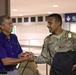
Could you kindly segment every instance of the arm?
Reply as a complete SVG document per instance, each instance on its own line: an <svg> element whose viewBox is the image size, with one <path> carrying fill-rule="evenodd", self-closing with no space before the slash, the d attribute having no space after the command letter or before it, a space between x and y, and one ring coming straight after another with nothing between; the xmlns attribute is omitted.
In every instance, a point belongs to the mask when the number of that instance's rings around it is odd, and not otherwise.
<svg viewBox="0 0 76 75"><path fill-rule="evenodd" d="M76 63L74 66L73 64L72 71L76 70Z"/></svg>
<svg viewBox="0 0 76 75"><path fill-rule="evenodd" d="M14 65L18 63L21 63L22 62L31 60L32 56L27 56L29 57L25 56L26 54L27 53L23 53L19 54L19 58L8 57L7 53L5 48L0 45L0 59L4 65Z"/></svg>
<svg viewBox="0 0 76 75"><path fill-rule="evenodd" d="M76 52L76 34L75 32L73 35L73 43L74 51ZM73 64L72 71L76 70L76 64ZM75 58L74 56L75 60L75 63L76 63L76 53L75 54Z"/></svg>
<svg viewBox="0 0 76 75"><path fill-rule="evenodd" d="M1 60L4 65L16 65L18 63L25 61L27 61L27 58L23 59L25 58L22 59L18 58L12 58L6 57L8 58L4 58Z"/></svg>
<svg viewBox="0 0 76 75"><path fill-rule="evenodd" d="M47 43L48 45L48 40L47 36L44 40L44 43L42 49L41 55L37 57L34 57L34 61L37 63L49 63L50 65L51 61L49 53Z"/></svg>
<svg viewBox="0 0 76 75"><path fill-rule="evenodd" d="M15 65L22 62L31 60L32 57L30 56L26 57L18 58L11 58L7 57L2 59L1 61L2 61L4 65Z"/></svg>

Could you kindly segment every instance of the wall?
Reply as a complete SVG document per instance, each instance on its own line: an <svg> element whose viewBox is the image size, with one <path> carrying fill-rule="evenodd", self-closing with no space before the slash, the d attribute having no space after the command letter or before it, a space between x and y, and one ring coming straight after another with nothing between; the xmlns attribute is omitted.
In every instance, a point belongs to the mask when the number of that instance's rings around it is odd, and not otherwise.
<svg viewBox="0 0 76 75"><path fill-rule="evenodd" d="M47 27L47 23L45 19L47 18L44 18L48 15L43 14L45 15L32 15L28 16L16 17L16 23L13 24L16 26L16 33L19 39L19 40L26 39L30 39L28 40L33 39L42 39L42 40L49 34L50 34ZM65 23L64 20L64 16L62 16L63 18L62 17L63 23L62 28L68 30L69 30L69 23ZM43 16L43 21L42 22L38 22L38 18L39 16ZM32 16L36 18L36 22L30 22L31 19L30 18L31 16L32 18ZM26 17L28 17L29 18L29 22L26 22L25 24L24 19ZM18 18L22 18L22 22L20 23L18 23Z"/></svg>
<svg viewBox="0 0 76 75"><path fill-rule="evenodd" d="M15 27L17 28L17 34L20 40L21 39L44 39L45 36L49 34L49 33L48 29L46 25L31 25L29 26L19 26Z"/></svg>
<svg viewBox="0 0 76 75"><path fill-rule="evenodd" d="M10 17L10 0L0 0L0 16L3 15L9 15Z"/></svg>

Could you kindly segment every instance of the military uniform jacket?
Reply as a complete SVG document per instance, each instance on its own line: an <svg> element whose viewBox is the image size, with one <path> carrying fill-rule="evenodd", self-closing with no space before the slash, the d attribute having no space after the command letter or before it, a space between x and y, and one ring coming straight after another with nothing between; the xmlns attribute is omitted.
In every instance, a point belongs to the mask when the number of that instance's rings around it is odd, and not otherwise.
<svg viewBox="0 0 76 75"><path fill-rule="evenodd" d="M65 30L62 30L64 31L60 34L59 35L51 34L44 39L44 43L42 49L41 55L39 57L35 57L34 61L37 63L47 63L51 65L53 58L55 54L55 53L60 52L74 51L76 51L76 33Z"/></svg>

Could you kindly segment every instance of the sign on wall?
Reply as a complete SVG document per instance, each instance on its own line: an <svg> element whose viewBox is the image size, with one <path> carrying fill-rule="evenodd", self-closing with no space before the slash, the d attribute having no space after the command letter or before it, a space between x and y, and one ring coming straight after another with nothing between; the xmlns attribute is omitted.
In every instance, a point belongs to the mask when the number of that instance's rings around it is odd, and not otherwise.
<svg viewBox="0 0 76 75"><path fill-rule="evenodd" d="M65 22L76 22L76 13L68 13L66 14L65 15Z"/></svg>

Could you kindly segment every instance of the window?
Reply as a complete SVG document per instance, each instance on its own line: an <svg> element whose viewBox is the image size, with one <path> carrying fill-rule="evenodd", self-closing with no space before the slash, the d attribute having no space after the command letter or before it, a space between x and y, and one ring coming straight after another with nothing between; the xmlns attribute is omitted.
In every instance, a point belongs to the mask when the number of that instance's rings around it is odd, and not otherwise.
<svg viewBox="0 0 76 75"><path fill-rule="evenodd" d="M16 23L16 18L12 18L13 23Z"/></svg>
<svg viewBox="0 0 76 75"><path fill-rule="evenodd" d="M18 21L19 23L22 22L22 18L18 18Z"/></svg>
<svg viewBox="0 0 76 75"><path fill-rule="evenodd" d="M24 20L24 22L28 22L28 17L25 17Z"/></svg>
<svg viewBox="0 0 76 75"><path fill-rule="evenodd" d="M38 18L38 22L42 22L43 20L43 16L39 16Z"/></svg>
<svg viewBox="0 0 76 75"><path fill-rule="evenodd" d="M36 21L35 17L31 17L31 22L35 22Z"/></svg>

